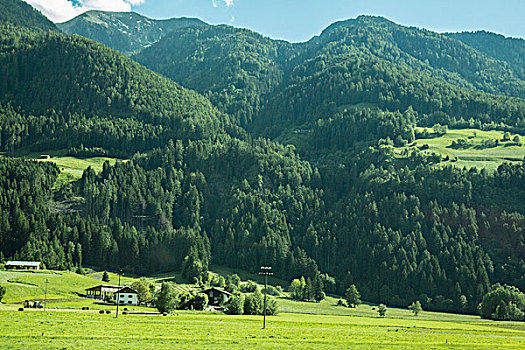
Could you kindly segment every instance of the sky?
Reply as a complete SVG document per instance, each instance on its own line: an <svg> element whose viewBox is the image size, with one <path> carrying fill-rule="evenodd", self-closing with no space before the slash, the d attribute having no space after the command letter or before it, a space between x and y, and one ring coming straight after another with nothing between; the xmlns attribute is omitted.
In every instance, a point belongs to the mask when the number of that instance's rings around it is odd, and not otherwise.
<svg viewBox="0 0 525 350"><path fill-rule="evenodd" d="M238 27L248 28L275 39L282 39L294 42L305 41L318 34L329 25L336 21L356 17L363 14L383 16L399 24L424 28L439 32L460 31L487 30L508 36L525 38L525 0L23 0L33 5L54 22L64 22L88 10L95 9L111 11L134 11L152 18L195 17L211 24L228 24Z"/></svg>

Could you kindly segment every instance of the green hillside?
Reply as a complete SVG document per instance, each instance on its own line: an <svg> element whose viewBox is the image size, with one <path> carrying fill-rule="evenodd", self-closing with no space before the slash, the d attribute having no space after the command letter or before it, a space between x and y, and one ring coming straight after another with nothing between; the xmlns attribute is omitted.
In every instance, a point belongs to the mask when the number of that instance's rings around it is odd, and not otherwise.
<svg viewBox="0 0 525 350"><path fill-rule="evenodd" d="M21 0L0 0L0 23L7 23L21 27L25 27L41 31L48 31L50 30L57 31L57 29L53 22L49 20L27 3Z"/></svg>
<svg viewBox="0 0 525 350"><path fill-rule="evenodd" d="M525 40L518 38L507 38L501 35L484 31L473 32L449 33L448 36L461 41L467 45L492 58L506 62L512 68L516 75L522 79L525 77Z"/></svg>
<svg viewBox="0 0 525 350"><path fill-rule="evenodd" d="M308 43L296 44L274 41L247 30L223 26L179 29L139 54L159 64L160 73L184 79L185 88L108 47L79 36L40 32L7 24L0 26L0 146L5 155L0 161L0 259L39 260L51 269L62 270L87 266L141 276L175 271L185 283L210 283L207 273L212 263L257 274L261 266L272 266L276 279L287 282L304 276L308 299L322 299L322 292L341 295L354 283L366 301L404 307L418 299L426 310L475 313L483 298L497 282L525 289L523 274L525 270L525 162L501 163L494 171L454 166L482 146L485 133L510 132L510 138L525 131L525 100L520 97L521 83L510 66L443 35L400 26L381 18L361 17L335 24ZM456 129L481 129L471 148L444 148L442 152L459 153L457 163L435 153ZM45 154L60 150L64 152L63 165L12 157L18 155ZM423 135L415 125L430 128L437 124L449 126L449 136ZM503 142L494 151L519 153L522 149ZM99 164L96 157L127 159L121 162ZM499 313L522 312L508 303ZM499 164L506 152L490 155ZM66 169L76 176L61 181ZM98 164L80 173L80 168L89 163ZM420 149L423 138L429 149Z"/></svg>
<svg viewBox="0 0 525 350"><path fill-rule="evenodd" d="M296 46L286 42L272 40L252 31L225 26L211 26L204 28L189 28L172 32L156 44L131 57L153 70L161 73L186 87L196 90L208 96L217 107L235 117L243 126L248 124L283 80L287 62L297 54Z"/></svg>
<svg viewBox="0 0 525 350"><path fill-rule="evenodd" d="M3 25L0 29L0 75L2 79L0 90L2 96L0 100L1 150L13 152L23 146L32 152L85 147L89 148L100 147L115 156L128 156L140 150L145 150L164 145L170 138L197 139L217 134L229 124L228 118L217 112L207 100L194 92L185 89L173 82L154 73L107 47L78 36L70 37L58 33L44 34Z"/></svg>

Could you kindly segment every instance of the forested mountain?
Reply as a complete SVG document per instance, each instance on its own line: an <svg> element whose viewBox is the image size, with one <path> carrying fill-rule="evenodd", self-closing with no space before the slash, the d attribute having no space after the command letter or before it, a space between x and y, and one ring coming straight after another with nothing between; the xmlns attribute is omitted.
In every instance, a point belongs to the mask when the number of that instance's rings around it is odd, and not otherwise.
<svg viewBox="0 0 525 350"><path fill-rule="evenodd" d="M295 44L271 40L249 31L224 26L178 29L134 58L183 84L184 88L105 46L77 36L31 30L4 23L0 28L0 147L8 154L0 159L0 257L41 260L47 267L66 268L83 265L145 273L179 270L190 280L202 278L211 263L252 271L269 264L282 280L303 277L320 285L335 278L335 285L327 284L327 291L341 293L353 283L367 300L403 306L419 299L425 309L473 312L492 283L500 282L525 288L525 161L502 165L493 173L441 165L441 156L426 153L414 147L399 154L384 139L413 142L415 123L524 130L525 100L486 92L520 92L520 79L513 79L513 68L455 40L415 29L407 29L382 19L365 17L337 24L307 43ZM88 167L79 180L68 183L56 182L59 169L50 164L10 158L11 153L30 150L41 152L55 149L109 154L127 159L112 166L105 162L101 174ZM62 211L62 202L74 198L76 207ZM443 46L444 57L431 55L434 45ZM297 146L281 144L258 135L291 141ZM488 79L477 79L477 65ZM509 85L501 84L501 76L508 78Z"/></svg>
<svg viewBox="0 0 525 350"><path fill-rule="evenodd" d="M130 12L120 13L116 12L88 11L67 22L56 24L59 29L68 34L77 34L97 41L115 49L128 55L140 51L158 41L167 34L178 29L188 27L203 27L207 25L200 20L189 18L177 18L165 20L157 20L148 18L134 12Z"/></svg>
<svg viewBox="0 0 525 350"><path fill-rule="evenodd" d="M389 115L392 122L374 136L395 138L399 136L410 141L412 134L402 117L398 122L395 113L407 114L409 123L431 124L438 123L456 126L498 127L502 122L506 127L524 131L525 120L523 99L501 97L495 93L522 96L525 83L507 63L487 56L457 40L433 32L400 26L382 18L362 16L356 19L337 23L326 29L320 36L301 44L292 44L268 39L247 30L221 26L209 27L204 30L190 28L174 32L133 57L148 67L208 96L220 109L232 115L255 134L273 138L288 139L291 132L326 132L318 129L336 125L333 120L343 120L349 130L356 112L379 116L383 112L394 113ZM364 103L366 107L379 108L379 112L361 112ZM335 131L342 139L356 140L339 131ZM304 144L311 145L318 141L308 139ZM364 138L370 133L357 132ZM371 124L365 130L377 128Z"/></svg>
<svg viewBox="0 0 525 350"><path fill-rule="evenodd" d="M142 151L163 145L171 138L199 138L216 134L229 124L228 118L215 110L208 100L149 70L107 47L78 36L69 37L58 33L38 33L12 26L6 25L0 27L0 102L9 118L2 118L2 138L0 142L2 150L11 151L19 147L30 146L34 149L78 147L82 144L88 147L103 147L115 155L131 155L138 150Z"/></svg>
<svg viewBox="0 0 525 350"><path fill-rule="evenodd" d="M357 18L335 23L324 30L320 37L312 40L314 47L319 46L325 47L330 44L335 47L351 46L360 48L377 57L392 63L405 65L413 69L417 72L422 72L434 78L449 82L461 87L475 88L481 91L519 97L525 97L525 82L513 69L502 62L473 49L457 40L453 40L445 35L422 29L401 26L381 17L361 16Z"/></svg>
<svg viewBox="0 0 525 350"><path fill-rule="evenodd" d="M36 30L41 30L45 31L52 30L57 30L56 26L52 22L42 15L30 5L20 0L0 0L0 23L9 23L18 26L27 27Z"/></svg>
<svg viewBox="0 0 525 350"><path fill-rule="evenodd" d="M188 28L176 31L168 35L156 45L132 57L138 61L187 87L197 90L211 99L220 109L237 118L242 125L246 126L265 103L268 97L283 81L287 63L301 51L295 48L301 46L267 38L251 31L222 25L203 28Z"/></svg>

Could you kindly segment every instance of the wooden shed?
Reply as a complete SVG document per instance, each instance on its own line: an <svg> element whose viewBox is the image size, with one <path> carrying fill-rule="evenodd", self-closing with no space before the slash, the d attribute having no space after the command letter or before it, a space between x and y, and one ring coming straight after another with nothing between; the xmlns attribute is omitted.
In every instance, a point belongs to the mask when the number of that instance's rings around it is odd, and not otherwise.
<svg viewBox="0 0 525 350"><path fill-rule="evenodd" d="M106 299L108 297L113 299L114 296L116 292L123 288L118 286L112 285L99 285L97 286L86 289L86 297L95 299L102 300Z"/></svg>

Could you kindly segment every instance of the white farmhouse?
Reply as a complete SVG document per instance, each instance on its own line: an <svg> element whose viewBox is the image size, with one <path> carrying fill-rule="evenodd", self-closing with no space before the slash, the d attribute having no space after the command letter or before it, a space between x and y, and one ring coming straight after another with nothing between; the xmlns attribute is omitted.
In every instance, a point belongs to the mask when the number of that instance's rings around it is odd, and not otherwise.
<svg viewBox="0 0 525 350"><path fill-rule="evenodd" d="M115 302L119 304L120 305L125 305L136 306L139 304L138 295L137 291L127 286L126 286L118 290L115 294Z"/></svg>

